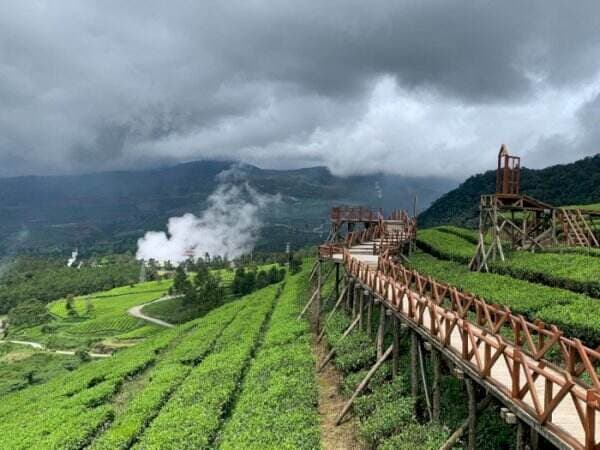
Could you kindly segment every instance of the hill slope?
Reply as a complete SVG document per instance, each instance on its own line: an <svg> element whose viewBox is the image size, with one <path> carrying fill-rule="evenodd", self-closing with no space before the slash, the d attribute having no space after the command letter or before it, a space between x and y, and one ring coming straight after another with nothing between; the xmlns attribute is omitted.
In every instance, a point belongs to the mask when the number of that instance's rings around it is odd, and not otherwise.
<svg viewBox="0 0 600 450"><path fill-rule="evenodd" d="M199 214L206 206L206 200L218 183L218 174L232 167L232 162L202 161L153 170L109 172L74 176L0 178L0 256L22 251L67 254L77 245L84 256L93 252L120 252L134 250L138 238L148 230L163 230L169 217L189 212ZM265 194L282 194L283 202L269 210L264 218L265 226L258 246L267 249L282 249L288 240L295 246L322 240L322 236L313 230L322 224L332 203L364 203L385 208L410 207L412 197L418 192L420 205L424 207L456 184L452 180L402 177L387 175L358 176L346 178L336 177L323 167L318 167L294 170L266 170L248 165L246 177L249 183Z"/></svg>
<svg viewBox="0 0 600 450"><path fill-rule="evenodd" d="M521 191L538 199L556 205L597 203L600 199L600 154L568 164L552 166L541 170L522 169L521 180ZM421 227L428 227L446 224L451 224L461 226L476 226L478 218L478 207L480 195L495 192L495 171L489 171L469 178L457 188L447 193L432 203L428 209L419 216L419 223Z"/></svg>

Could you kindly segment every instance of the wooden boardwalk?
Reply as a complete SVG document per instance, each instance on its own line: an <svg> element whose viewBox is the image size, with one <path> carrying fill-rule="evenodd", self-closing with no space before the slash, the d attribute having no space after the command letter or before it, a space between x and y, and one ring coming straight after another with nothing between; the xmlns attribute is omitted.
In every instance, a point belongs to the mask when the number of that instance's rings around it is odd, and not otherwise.
<svg viewBox="0 0 600 450"><path fill-rule="evenodd" d="M454 361L463 364L468 374L491 391L505 405L559 447L591 450L598 448L595 431L600 425L600 418L596 412L598 408L598 386L592 361L597 358L595 351L580 347L579 341L559 338L560 334L543 331L533 337L529 330L533 326L520 317L501 312L484 303L468 303L452 288L417 275L375 253L377 239L354 243L347 248L336 247L325 259L343 264L348 274L368 289L401 319ZM570 356L572 363L570 371L543 358L552 346L562 346L562 352ZM503 326L515 332L518 340L522 334L529 345L516 345L499 333ZM443 298L452 298L452 308ZM473 317L476 305L477 320ZM437 295L444 288L445 294Z"/></svg>

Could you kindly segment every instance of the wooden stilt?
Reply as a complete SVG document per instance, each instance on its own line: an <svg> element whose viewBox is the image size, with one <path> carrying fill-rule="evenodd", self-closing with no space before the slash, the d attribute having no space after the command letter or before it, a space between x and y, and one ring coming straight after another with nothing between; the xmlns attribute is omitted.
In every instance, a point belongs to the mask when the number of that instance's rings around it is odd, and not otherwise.
<svg viewBox="0 0 600 450"><path fill-rule="evenodd" d="M342 336L336 344L340 342L355 328L358 323L359 319L360 316L357 316L347 329L345 331ZM336 351L336 350L335 346L334 346L325 358L323 362L318 369L318 373L319 372L324 368L334 355Z"/></svg>
<svg viewBox="0 0 600 450"><path fill-rule="evenodd" d="M335 298L339 298L340 286L340 263L335 263Z"/></svg>
<svg viewBox="0 0 600 450"><path fill-rule="evenodd" d="M415 332L411 332L411 345L410 349L411 369L411 393L416 405L419 394L418 362L418 337Z"/></svg>
<svg viewBox="0 0 600 450"><path fill-rule="evenodd" d="M530 428L530 449L533 450L538 450L539 448L539 435L537 431L533 428Z"/></svg>
<svg viewBox="0 0 600 450"><path fill-rule="evenodd" d="M354 286L352 300L352 317L354 317L357 315L358 305L360 293L360 289L357 283L355 281Z"/></svg>
<svg viewBox="0 0 600 450"><path fill-rule="evenodd" d="M333 288L323 302L321 306L321 312L323 312L327 306L329 302L335 293L337 291L334 289Z"/></svg>
<svg viewBox="0 0 600 450"><path fill-rule="evenodd" d="M379 322L377 336L377 357L378 359L382 356L383 352L384 338L385 332L386 310L383 302L380 303Z"/></svg>
<svg viewBox="0 0 600 450"><path fill-rule="evenodd" d="M336 419L336 425L339 425L350 408L358 395L363 391L372 377L387 358L392 353L393 349L393 345L391 345L372 367L369 371L365 377L361 382L348 401L344 406L342 410Z"/></svg>
<svg viewBox="0 0 600 450"><path fill-rule="evenodd" d="M418 350L419 364L422 384L427 410L430 420L433 420L432 407L430 398L428 385L425 370L425 366L424 362L423 351L420 341L417 348Z"/></svg>
<svg viewBox="0 0 600 450"><path fill-rule="evenodd" d="M316 324L315 324L317 332L321 331L320 330L320 322L321 300L321 277L322 265L320 260L319 263L317 270L317 285L316 308L317 312L316 317Z"/></svg>
<svg viewBox="0 0 600 450"><path fill-rule="evenodd" d="M397 376L399 371L399 361L400 339L399 320L396 316L392 316L393 341L393 345L394 349L393 351L392 370L392 375L394 379Z"/></svg>
<svg viewBox="0 0 600 450"><path fill-rule="evenodd" d="M342 292L334 306L325 320L323 328L321 332L318 337L317 342L320 342L324 334L325 330L325 324L329 322L329 321L339 307L341 303L346 296L347 292L349 291L349 287L347 285L342 291Z"/></svg>
<svg viewBox="0 0 600 450"><path fill-rule="evenodd" d="M354 290L354 284L353 280L349 277L348 276L347 284L346 299L345 308L347 311L351 311L352 298Z"/></svg>
<svg viewBox="0 0 600 450"><path fill-rule="evenodd" d="M467 418L455 431L448 439L440 448L440 450L451 450L454 446L460 437L462 436L469 426L469 418ZM481 412L490 404L492 397L488 395L484 399L476 408L477 413Z"/></svg>
<svg viewBox="0 0 600 450"><path fill-rule="evenodd" d="M433 376L432 391L432 418L434 422L439 422L440 418L441 402L441 386L440 388L441 375L440 352L434 348L431 352L431 360Z"/></svg>
<svg viewBox="0 0 600 450"><path fill-rule="evenodd" d="M368 295L368 292L365 290L361 290L359 300L358 312L359 318L359 328L362 332L364 329L364 322L363 318L364 312L364 307L365 295Z"/></svg>
<svg viewBox="0 0 600 450"><path fill-rule="evenodd" d="M369 294L366 298L367 306L367 334L370 338L372 335L372 326L373 304L373 296Z"/></svg>
<svg viewBox="0 0 600 450"><path fill-rule="evenodd" d="M313 292L313 294L310 299L304 307L303 309L297 318L298 321L303 315L304 315L316 298L318 293L318 289Z"/></svg>
<svg viewBox="0 0 600 450"><path fill-rule="evenodd" d="M468 418L468 435L467 450L476 450L476 433L477 409L476 402L475 389L472 381L469 377L465 377L465 384L467 392L468 400L468 409L469 413Z"/></svg>
<svg viewBox="0 0 600 450"><path fill-rule="evenodd" d="M516 439L516 450L525 450L525 427L524 423L520 420L519 419L517 424Z"/></svg>

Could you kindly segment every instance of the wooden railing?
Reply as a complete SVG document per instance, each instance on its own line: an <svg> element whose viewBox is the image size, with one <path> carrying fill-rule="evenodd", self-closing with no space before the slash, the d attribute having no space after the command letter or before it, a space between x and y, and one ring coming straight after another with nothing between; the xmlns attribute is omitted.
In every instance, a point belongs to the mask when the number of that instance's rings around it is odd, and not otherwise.
<svg viewBox="0 0 600 450"><path fill-rule="evenodd" d="M600 382L593 363L600 358L599 349L588 348L577 339L566 338L557 327L539 322L530 322L520 315L513 314L509 308L490 304L478 297L422 275L388 259L380 257L376 268L371 268L354 257L344 247L343 260L347 272L367 286L393 310L424 332L443 349L451 352L482 379L497 389L505 398L563 442L574 448L590 450L598 448L596 440L596 415L600 405Z"/></svg>

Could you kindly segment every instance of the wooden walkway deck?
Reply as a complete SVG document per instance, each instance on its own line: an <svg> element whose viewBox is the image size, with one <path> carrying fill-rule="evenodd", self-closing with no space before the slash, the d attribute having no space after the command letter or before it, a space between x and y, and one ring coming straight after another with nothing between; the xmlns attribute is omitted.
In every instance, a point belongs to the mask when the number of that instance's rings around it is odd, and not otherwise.
<svg viewBox="0 0 600 450"><path fill-rule="evenodd" d="M600 427L600 418L596 412L598 405L596 392L580 377L529 352L522 346L517 346L501 336L499 329L494 333L464 313L460 314L403 282L383 270L378 255L374 255L375 241L368 241L354 245L340 253L332 253L328 259L343 264L349 274L370 290L402 319L426 337L441 350L459 360L487 387L507 406L528 423L533 424L559 448L598 449L594 431Z"/></svg>

